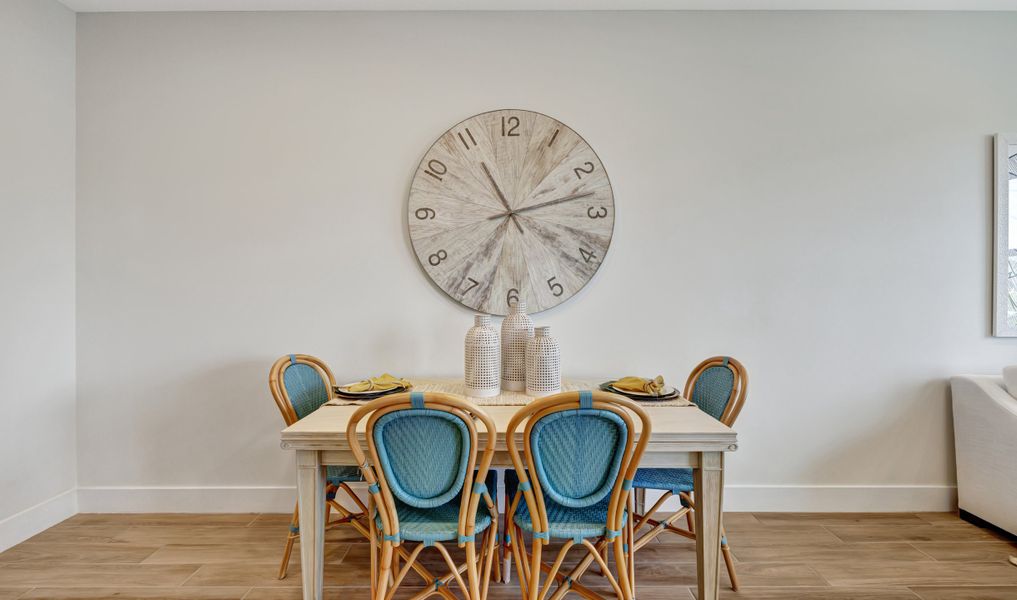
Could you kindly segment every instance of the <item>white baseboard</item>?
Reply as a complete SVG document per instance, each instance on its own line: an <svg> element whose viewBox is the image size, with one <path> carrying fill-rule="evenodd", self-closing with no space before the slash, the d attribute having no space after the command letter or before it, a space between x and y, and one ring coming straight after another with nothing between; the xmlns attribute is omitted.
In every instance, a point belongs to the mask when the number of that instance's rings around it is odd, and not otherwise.
<svg viewBox="0 0 1017 600"><path fill-rule="evenodd" d="M296 499L296 488L291 486L211 487L134 487L78 487L78 507L80 512L88 513L255 513L292 512Z"/></svg>
<svg viewBox="0 0 1017 600"><path fill-rule="evenodd" d="M53 526L78 513L76 489L70 489L0 521L0 552L5 550Z"/></svg>
<svg viewBox="0 0 1017 600"><path fill-rule="evenodd" d="M955 486L863 486L751 485L730 485L725 487L724 510L734 512L754 511L763 512L938 512L955 510L957 505ZM81 512L91 513L198 512L291 512L296 498L295 488L287 486L265 487L82 487L78 489L78 507ZM677 500L672 500L665 504L665 510L674 510L678 505ZM648 493L648 501L659 496Z"/></svg>
<svg viewBox="0 0 1017 600"><path fill-rule="evenodd" d="M899 486L853 485L727 485L725 489L724 510L731 512L947 512L957 509L956 486L918 485ZM676 498L666 501L663 510L675 510L680 506ZM647 493L647 504L658 498L659 494Z"/></svg>

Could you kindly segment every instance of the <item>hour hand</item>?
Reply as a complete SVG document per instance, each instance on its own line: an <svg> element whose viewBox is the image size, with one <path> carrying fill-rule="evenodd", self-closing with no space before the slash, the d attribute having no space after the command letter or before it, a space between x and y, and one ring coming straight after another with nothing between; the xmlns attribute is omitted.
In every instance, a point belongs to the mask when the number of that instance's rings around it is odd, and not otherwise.
<svg viewBox="0 0 1017 600"><path fill-rule="evenodd" d="M502 191L498 185L485 162L481 162L482 168L495 191L498 198L508 213L511 215L512 211Z"/></svg>

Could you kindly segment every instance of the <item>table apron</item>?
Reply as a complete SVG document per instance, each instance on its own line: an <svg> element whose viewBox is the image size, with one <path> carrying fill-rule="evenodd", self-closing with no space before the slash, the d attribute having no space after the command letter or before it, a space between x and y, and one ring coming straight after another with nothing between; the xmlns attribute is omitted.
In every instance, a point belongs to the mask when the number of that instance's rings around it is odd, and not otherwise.
<svg viewBox="0 0 1017 600"><path fill-rule="evenodd" d="M643 467L695 468L699 467L699 451L671 451L663 452L645 453L640 463ZM348 450L325 450L320 453L320 464L325 465L351 465L355 463L354 455ZM508 451L496 451L492 465L496 468L513 467Z"/></svg>

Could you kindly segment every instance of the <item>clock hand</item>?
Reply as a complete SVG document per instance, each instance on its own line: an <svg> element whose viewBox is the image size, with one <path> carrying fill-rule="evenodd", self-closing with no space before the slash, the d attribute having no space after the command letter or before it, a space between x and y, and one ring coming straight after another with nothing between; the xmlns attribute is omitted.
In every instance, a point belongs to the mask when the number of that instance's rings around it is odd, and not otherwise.
<svg viewBox="0 0 1017 600"><path fill-rule="evenodd" d="M508 213L502 213L490 217L487 219L491 220L505 216L532 210L565 202L593 195L595 192L586 192L575 194L562 198L515 210Z"/></svg>
<svg viewBox="0 0 1017 600"><path fill-rule="evenodd" d="M512 210L505 197L492 175L485 162L481 162L481 165L485 173L496 193L500 201L508 212L507 214L512 214Z"/></svg>
<svg viewBox="0 0 1017 600"><path fill-rule="evenodd" d="M507 216L509 217L509 219L514 223L520 234L524 233L518 220L518 219L515 214L511 214Z"/></svg>

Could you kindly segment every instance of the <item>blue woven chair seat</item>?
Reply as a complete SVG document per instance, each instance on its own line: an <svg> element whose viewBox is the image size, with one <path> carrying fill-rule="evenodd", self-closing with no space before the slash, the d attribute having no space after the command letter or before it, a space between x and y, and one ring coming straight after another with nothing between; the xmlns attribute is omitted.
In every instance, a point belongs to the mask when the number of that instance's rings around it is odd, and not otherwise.
<svg viewBox="0 0 1017 600"><path fill-rule="evenodd" d="M549 534L551 538L576 539L583 538L600 537L606 534L607 513L610 500L610 496L606 496L602 501L586 507L574 508L565 507L545 497L544 501L548 516ZM519 503L514 518L515 523L525 531L532 532L532 525L526 500L522 499ZM627 512L623 517L623 523L627 516Z"/></svg>
<svg viewBox="0 0 1017 600"><path fill-rule="evenodd" d="M689 493L694 492L693 477L692 469L674 468L639 468L633 480L633 487L637 488L667 491L676 494L684 492Z"/></svg>
<svg viewBox="0 0 1017 600"><path fill-rule="evenodd" d="M403 540L422 542L429 544L436 542L458 541L458 532L460 505L460 499L457 497L448 503L432 508L417 508L404 503L397 499L395 501L399 524L399 537ZM481 534L492 524L492 517L482 504L476 515L475 535ZM382 528L380 515L376 515L376 523L379 529Z"/></svg>
<svg viewBox="0 0 1017 600"><path fill-rule="evenodd" d="M335 485L345 482L357 482L362 481L361 473L359 468L355 466L327 466L326 473L326 479L328 483Z"/></svg>

